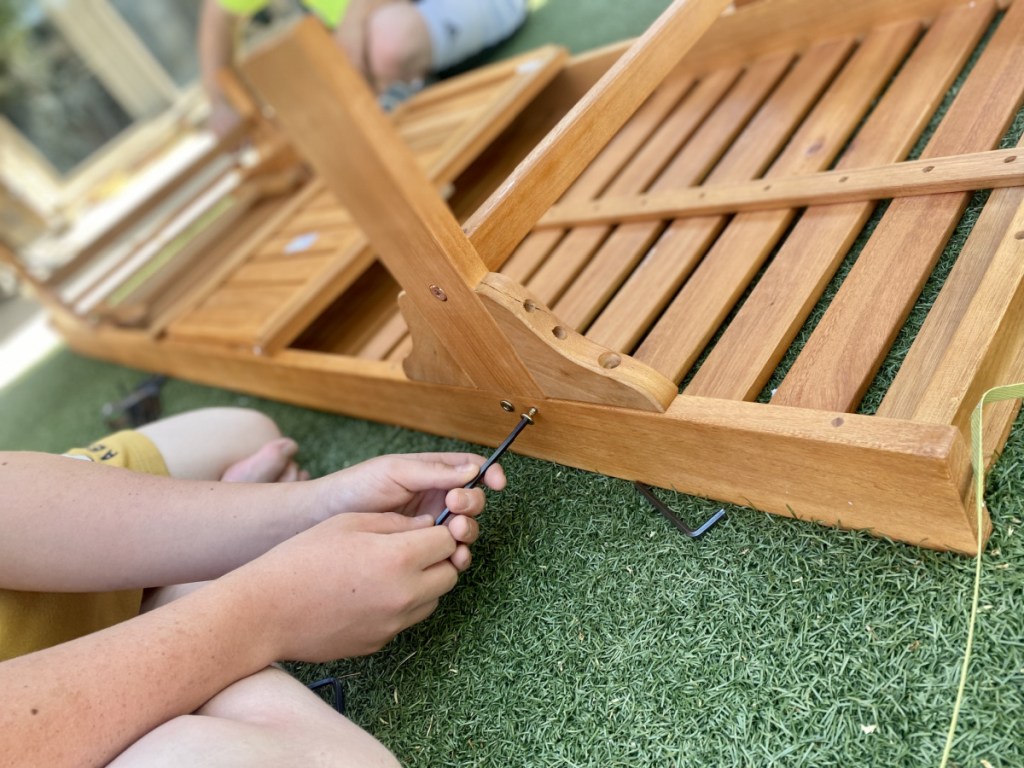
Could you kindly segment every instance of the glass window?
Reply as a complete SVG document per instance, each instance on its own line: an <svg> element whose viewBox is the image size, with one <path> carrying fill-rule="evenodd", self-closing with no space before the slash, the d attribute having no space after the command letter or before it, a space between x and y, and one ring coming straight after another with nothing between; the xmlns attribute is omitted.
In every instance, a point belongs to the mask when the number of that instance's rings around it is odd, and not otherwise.
<svg viewBox="0 0 1024 768"><path fill-rule="evenodd" d="M38 4L13 0L0 0L0 111L27 139L33 143L61 174L66 174L131 124L131 119L39 9Z"/></svg>
<svg viewBox="0 0 1024 768"><path fill-rule="evenodd" d="M178 86L185 86L195 81L199 75L197 44L197 33L202 0L110 0L110 4L114 7Z"/></svg>

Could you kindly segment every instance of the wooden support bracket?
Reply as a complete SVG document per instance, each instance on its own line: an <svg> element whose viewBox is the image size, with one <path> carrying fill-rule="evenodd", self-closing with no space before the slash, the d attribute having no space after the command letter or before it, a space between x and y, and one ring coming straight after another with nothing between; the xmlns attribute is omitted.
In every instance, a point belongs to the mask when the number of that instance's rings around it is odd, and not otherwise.
<svg viewBox="0 0 1024 768"><path fill-rule="evenodd" d="M663 413L678 393L676 385L661 374L629 357L595 343L560 322L553 312L533 297L518 283L498 273L488 273L475 289L506 335L517 349L546 397L551 398L594 403Z"/></svg>

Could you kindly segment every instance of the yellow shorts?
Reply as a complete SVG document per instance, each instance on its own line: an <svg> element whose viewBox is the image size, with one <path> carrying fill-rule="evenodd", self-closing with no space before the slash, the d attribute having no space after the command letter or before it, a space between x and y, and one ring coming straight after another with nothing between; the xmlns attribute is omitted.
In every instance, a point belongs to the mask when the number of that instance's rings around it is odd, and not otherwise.
<svg viewBox="0 0 1024 768"><path fill-rule="evenodd" d="M138 614L142 598L142 589L100 593L39 593L0 589L0 661L59 644L113 625ZM169 475L163 458L151 440L138 432L125 431L109 436L87 448L75 449L65 454L70 459L87 460L155 475Z"/></svg>

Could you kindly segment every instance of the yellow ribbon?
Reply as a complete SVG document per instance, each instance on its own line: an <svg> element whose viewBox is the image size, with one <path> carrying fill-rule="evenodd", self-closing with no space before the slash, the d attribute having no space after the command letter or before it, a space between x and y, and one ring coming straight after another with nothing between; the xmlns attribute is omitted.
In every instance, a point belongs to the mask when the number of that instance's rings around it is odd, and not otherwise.
<svg viewBox="0 0 1024 768"><path fill-rule="evenodd" d="M974 582L966 645L960 672L959 684L953 712L939 768L946 768L952 748L959 716L965 693L967 676L972 650L979 604L982 567L984 488L985 482L983 444L983 409L985 405L996 402L1024 398L1024 383L995 387L984 394L973 412L971 420L971 458L974 471L976 516L978 539Z"/></svg>

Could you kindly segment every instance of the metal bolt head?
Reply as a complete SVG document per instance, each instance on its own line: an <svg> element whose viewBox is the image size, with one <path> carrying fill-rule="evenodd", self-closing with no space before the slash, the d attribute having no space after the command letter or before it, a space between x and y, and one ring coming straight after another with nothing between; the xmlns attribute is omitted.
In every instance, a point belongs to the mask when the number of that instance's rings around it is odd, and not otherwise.
<svg viewBox="0 0 1024 768"><path fill-rule="evenodd" d="M447 301L447 296L443 289L439 286L435 284L430 284L429 289L434 297L441 301Z"/></svg>
<svg viewBox="0 0 1024 768"><path fill-rule="evenodd" d="M514 404L507 400L503 400L499 403L502 409L507 412L514 412Z"/></svg>

